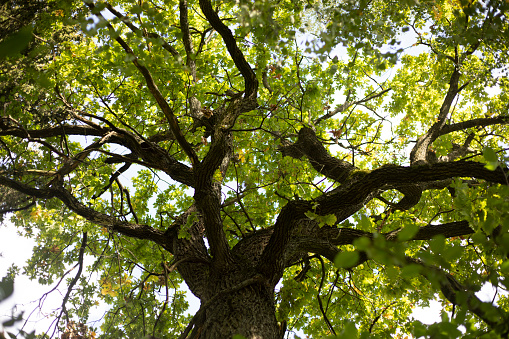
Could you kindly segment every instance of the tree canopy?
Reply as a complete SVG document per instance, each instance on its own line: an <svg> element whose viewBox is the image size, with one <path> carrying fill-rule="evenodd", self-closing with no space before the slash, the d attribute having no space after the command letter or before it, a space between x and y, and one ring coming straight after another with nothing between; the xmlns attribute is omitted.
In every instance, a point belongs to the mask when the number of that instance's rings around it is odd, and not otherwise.
<svg viewBox="0 0 509 339"><path fill-rule="evenodd" d="M509 192L508 173L509 105L508 2L471 0L371 1L155 0L68 1L60 0L7 0L0 6L0 211L25 235L37 241L32 257L23 269L13 267L9 275L25 274L42 284L67 286L52 328L42 338L62 331L62 339L82 335L87 338L293 338L297 330L313 338L377 338L419 336L438 338L507 338L509 334ZM410 317L413 309L437 298L443 303L442 321L428 326ZM197 314L186 315L185 285L201 302ZM483 302L474 294L487 284L497 288L497 301ZM100 302L110 308L98 325L87 322Z"/></svg>

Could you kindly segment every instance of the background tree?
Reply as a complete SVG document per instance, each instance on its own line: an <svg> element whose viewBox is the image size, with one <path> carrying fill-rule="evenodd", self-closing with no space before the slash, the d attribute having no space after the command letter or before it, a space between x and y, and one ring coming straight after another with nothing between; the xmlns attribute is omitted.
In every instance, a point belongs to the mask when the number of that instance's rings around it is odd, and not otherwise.
<svg viewBox="0 0 509 339"><path fill-rule="evenodd" d="M2 55L0 136L2 212L15 212L11 220L28 236L34 237L38 244L23 273L47 285L67 279L68 287L54 329L95 336L84 324L100 299L111 306L97 332L106 337L229 338L237 334L249 338L282 338L298 328L313 337L380 337L412 335L439 337L508 337L509 330L507 294L498 295L497 303L482 302L474 295L485 283L506 291L509 268L509 188L505 153L508 139L507 1L339 1L335 2L263 1L92 1L24 2L38 7L16 26L10 24L20 19L10 13L26 6L15 0L2 9L2 27L13 28L2 36L1 46L9 46L20 33L26 41L15 52ZM410 318L413 306L426 306L438 293L450 315L443 313L441 323L426 326ZM192 317L184 315L187 305L182 287L184 283L201 302L200 310ZM95 258L92 265L84 268L85 255ZM88 278L99 272L99 284ZM79 32L60 37L57 32Z"/></svg>

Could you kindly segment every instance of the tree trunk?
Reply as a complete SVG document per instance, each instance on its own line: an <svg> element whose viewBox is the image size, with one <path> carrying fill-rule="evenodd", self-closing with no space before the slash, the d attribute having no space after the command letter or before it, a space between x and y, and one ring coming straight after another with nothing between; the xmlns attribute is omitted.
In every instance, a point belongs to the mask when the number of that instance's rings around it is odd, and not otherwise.
<svg viewBox="0 0 509 339"><path fill-rule="evenodd" d="M208 295L212 297L207 300L202 300L202 306L205 310L204 316L197 325L193 334L200 334L195 338L206 339L231 338L238 334L250 339L273 339L281 337L280 330L275 315L274 288L258 277L243 280L239 283L238 277L244 276L242 273L231 279L220 277L215 284L211 278Z"/></svg>

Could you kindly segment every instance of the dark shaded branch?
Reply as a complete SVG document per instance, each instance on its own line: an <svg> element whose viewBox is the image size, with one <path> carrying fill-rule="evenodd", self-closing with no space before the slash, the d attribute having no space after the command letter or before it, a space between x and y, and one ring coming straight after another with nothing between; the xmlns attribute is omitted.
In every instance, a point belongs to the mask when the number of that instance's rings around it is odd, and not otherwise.
<svg viewBox="0 0 509 339"><path fill-rule="evenodd" d="M27 138L27 132L31 138L45 138L63 135L97 136L102 136L107 133L111 131L109 128L102 127L98 128L93 128L88 126L80 125L61 125L53 127L36 130L24 130L17 128L8 128L0 130L0 136L13 136L23 138Z"/></svg>
<svg viewBox="0 0 509 339"><path fill-rule="evenodd" d="M206 286L209 276L210 266L211 262L204 240L204 224L199 218L195 218L197 211L196 206L192 205L185 212L178 216L164 234L168 241L170 246L168 250L175 255L175 263L170 266L171 271L178 265L178 269L192 293L200 299L208 297ZM192 222L188 218L194 218L191 228L186 230L187 238L179 237L179 230L184 225L188 225Z"/></svg>
<svg viewBox="0 0 509 339"><path fill-rule="evenodd" d="M473 234L474 230L471 228L466 220L465 220L436 225L429 225L420 227L416 235L411 239L416 240L429 240L438 235L442 235L446 237L446 238L462 236ZM389 241L395 235L394 232L389 232L386 236Z"/></svg>
<svg viewBox="0 0 509 339"><path fill-rule="evenodd" d="M396 301L393 302L383 308L380 312L373 320L369 328L369 333L372 333L373 328L376 323L387 309L393 305L396 304Z"/></svg>
<svg viewBox="0 0 509 339"><path fill-rule="evenodd" d="M492 329L505 338L509 335L509 316L500 308L495 306L491 303L482 302L474 293L461 284L450 274L435 266L425 264L422 260L409 257L405 257L408 264L416 264L422 267L421 274L432 282L438 280L443 295L453 304L465 307L471 312L477 316L487 324Z"/></svg>
<svg viewBox="0 0 509 339"><path fill-rule="evenodd" d="M62 187L50 188L35 188L0 175L0 185L9 187L27 195L40 199L46 199L56 198L60 200L71 210L91 222L105 227L121 234L134 238L151 240L163 246L168 246L162 231L153 228L147 225L124 222L86 206L80 202L68 191Z"/></svg>
<svg viewBox="0 0 509 339"><path fill-rule="evenodd" d="M123 197L124 193L126 197L126 201L128 205L130 212L132 215L134 219L136 224L139 224L139 220L136 214L131 202L129 190L123 186L118 178L116 178L115 181L117 184L121 193L122 198L123 200Z"/></svg>
<svg viewBox="0 0 509 339"><path fill-rule="evenodd" d="M284 156L288 156L299 159L305 155L309 160L315 170L329 178L341 183L347 179L348 175L355 167L351 164L333 157L329 153L317 138L315 132L310 128L303 126L299 132L297 142L291 144L287 142L280 146L280 150Z"/></svg>
<svg viewBox="0 0 509 339"><path fill-rule="evenodd" d="M226 236L223 227L223 223L220 212L221 208L220 198L218 190L214 188L212 184L200 186L200 181L196 190L195 191L194 200L203 220L206 234L210 248L210 252L215 264L219 267L225 268L224 267L234 262Z"/></svg>
<svg viewBox="0 0 509 339"><path fill-rule="evenodd" d="M231 31L222 21L212 7L210 0L200 0L199 3L202 11L209 22L216 31L221 35L230 55L236 66L243 76L245 84L245 98L255 102L258 88L258 81L254 72L249 64L246 60L242 52L239 48L235 39Z"/></svg>
<svg viewBox="0 0 509 339"><path fill-rule="evenodd" d="M196 184L194 198L197 206L202 216L213 259L215 264L221 266L227 265L234 262L230 249L223 227L223 221L221 215L221 190L220 185L214 178L214 173L219 170L220 175L224 178L233 153L232 135L229 129L234 125L236 119L242 110L242 105L245 99L239 97L231 99L230 104L223 110L217 113L217 121L214 127L212 135L212 142L208 151L202 162L194 168Z"/></svg>
<svg viewBox="0 0 509 339"><path fill-rule="evenodd" d="M407 185L399 185L396 189L401 192L404 196L399 202L395 204L393 208L399 210L407 210L414 206L419 202L422 195L422 190L418 185L412 184Z"/></svg>
<svg viewBox="0 0 509 339"><path fill-rule="evenodd" d="M197 81L196 74L196 64L194 58L194 54L191 36L189 28L188 15L188 11L187 0L180 0L179 3L180 18L180 22L181 30L183 35L182 39L186 53L186 64L189 69L193 79L193 83Z"/></svg>
<svg viewBox="0 0 509 339"><path fill-rule="evenodd" d="M99 197L110 188L117 178L123 173L128 170L131 165L131 163L126 163L114 173L112 173L114 174L110 177L109 182L102 190L102 191L92 197L92 199Z"/></svg>
<svg viewBox="0 0 509 339"><path fill-rule="evenodd" d="M453 124L449 125L447 124L443 126L439 133L439 136L458 131L465 130L469 128L478 127L483 127L498 124L509 124L509 115L498 115L500 116L489 118L479 118Z"/></svg>
<svg viewBox="0 0 509 339"><path fill-rule="evenodd" d="M449 81L449 88L438 115L437 120L423 136L419 137L410 154L410 162L413 164L420 162L426 163L426 156L429 147L432 143L439 135L440 131L445 124L446 119L448 115L453 102L457 95L463 87L459 90L458 84L461 73L456 65Z"/></svg>
<svg viewBox="0 0 509 339"><path fill-rule="evenodd" d="M329 329L333 335L336 335L334 328L331 323L326 314L326 311L324 310L322 301L320 295L323 285L326 273L325 270L325 265L323 260L319 255L318 258L321 264L321 269L322 273L319 288L317 292L317 298L319 305L320 310L325 321Z"/></svg>
<svg viewBox="0 0 509 339"><path fill-rule="evenodd" d="M301 234L295 234L291 241L294 249L304 251L320 254L329 259L332 254L332 261L337 251L337 246L353 244L354 240L364 237L371 239L374 237L374 233L351 228L339 228L327 226L320 227L314 224L313 226L298 233ZM473 234L474 230L469 225L467 221L461 221L453 222L442 224L421 226L417 232L411 240L429 240L438 235L442 235L448 238ZM403 229L398 229L393 231L381 234L389 241L397 241L397 235ZM315 237L315 243L312 242Z"/></svg>
<svg viewBox="0 0 509 339"><path fill-rule="evenodd" d="M507 180L507 169L502 170L500 167L493 171L486 169L482 163L466 161L458 161L450 163L439 163L428 165L406 167L400 166L392 166L382 167L367 173L350 185L341 186L331 192L321 196L314 201L318 204L315 209L315 214L324 215L334 213L355 204L363 203L368 197L378 190L384 190L388 186L392 186L423 182L430 182L458 177L468 177L480 179L495 183L506 184Z"/></svg>
<svg viewBox="0 0 509 339"><path fill-rule="evenodd" d="M193 171L187 166L179 162L169 155L167 151L157 145L156 142L166 139L165 135L156 135L153 140L151 137L149 143L144 141L125 130L117 127L115 132L110 128L100 126L94 124L94 127L83 125L63 125L37 130L26 130L18 128L8 127L4 129L0 129L0 136L13 136L21 138L27 138L27 133L32 139L71 135L84 136L95 136L102 137L109 135L107 142L121 145L131 150L133 152L130 156L114 155L105 163L124 163L134 162L152 168L162 170L175 180L189 186L194 187ZM142 158L143 162L136 161L137 158ZM100 151L98 148L94 150Z"/></svg>
<svg viewBox="0 0 509 339"><path fill-rule="evenodd" d="M339 252L338 246L353 244L355 240L364 237L371 239L374 237L374 233L351 228L342 228L327 226L320 227L315 221L305 220L296 223L283 255L285 266L291 265L302 256L308 253L315 253L324 257L333 262L335 257ZM473 234L474 230L469 225L467 221L459 221L442 224L422 226L411 240L429 240L438 235L442 235L448 238ZM269 241L274 232L273 228L258 231L238 243L233 249L234 253L241 255L244 253L250 253L257 257L262 253L263 248L257 249L258 246L265 246ZM398 229L393 231L381 234L389 241L397 241L397 235L402 229Z"/></svg>
<svg viewBox="0 0 509 339"><path fill-rule="evenodd" d="M257 270L260 272L275 285L282 274L285 267L284 254L290 241L292 232L296 225L298 220L306 218L305 212L311 209L311 206L309 202L301 201L291 201L283 207L275 223L273 232L266 247L261 255Z"/></svg>
<svg viewBox="0 0 509 339"><path fill-rule="evenodd" d="M86 250L87 240L87 232L83 232L83 236L82 241L79 252L78 259L78 271L68 287L65 295L62 302L62 309L60 313L57 318L57 324L64 313L67 314L66 308L66 304L68 300L73 288L77 282L81 275L83 268L84 263L83 263L85 248Z"/></svg>
<svg viewBox="0 0 509 339"><path fill-rule="evenodd" d="M5 214L28 209L34 205L36 201L33 197L28 196L10 188L4 187L0 185L0 222L2 221ZM16 172L12 174L17 175ZM0 174L3 174L1 170Z"/></svg>

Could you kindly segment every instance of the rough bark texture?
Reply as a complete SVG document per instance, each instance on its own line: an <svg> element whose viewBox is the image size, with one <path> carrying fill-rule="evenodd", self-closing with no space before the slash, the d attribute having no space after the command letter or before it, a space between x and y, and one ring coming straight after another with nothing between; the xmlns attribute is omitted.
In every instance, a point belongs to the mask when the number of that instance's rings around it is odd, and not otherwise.
<svg viewBox="0 0 509 339"><path fill-rule="evenodd" d="M238 282L239 278L246 276L245 268L239 266L238 269L230 270L224 274L215 274L211 277L209 287L218 296L207 304L202 325L194 331L202 332L203 338L229 338L236 334L240 334L248 338L278 338L278 324L276 320L273 287L268 285L263 279L251 278Z"/></svg>

